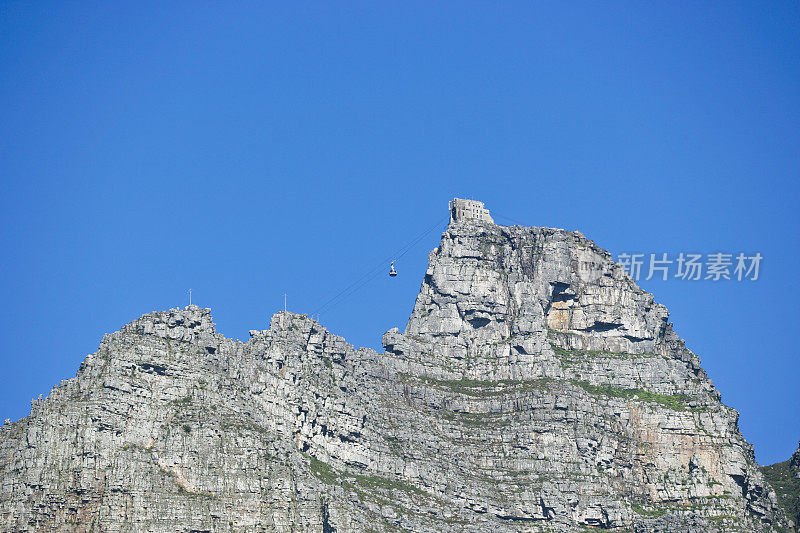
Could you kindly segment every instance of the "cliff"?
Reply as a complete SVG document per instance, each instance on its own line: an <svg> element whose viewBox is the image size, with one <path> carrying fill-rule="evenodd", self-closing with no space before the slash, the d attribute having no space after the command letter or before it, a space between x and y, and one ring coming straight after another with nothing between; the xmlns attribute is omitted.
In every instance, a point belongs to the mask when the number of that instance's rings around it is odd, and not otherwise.
<svg viewBox="0 0 800 533"><path fill-rule="evenodd" d="M593 528L645 531L769 531L787 524L737 425L737 412L724 405L698 360L671 328L667 310L639 288L606 252L578 233L546 228L505 227L468 219L451 222L434 251L405 332L394 329L383 335L384 353L353 347L304 315L277 312L266 330L253 330L246 344L216 334L209 311L195 306L148 314L103 339L97 352L87 357L75 378L61 383L46 398L32 402L31 416L3 426L0 435L0 529L7 531L452 531L576 531Z"/></svg>

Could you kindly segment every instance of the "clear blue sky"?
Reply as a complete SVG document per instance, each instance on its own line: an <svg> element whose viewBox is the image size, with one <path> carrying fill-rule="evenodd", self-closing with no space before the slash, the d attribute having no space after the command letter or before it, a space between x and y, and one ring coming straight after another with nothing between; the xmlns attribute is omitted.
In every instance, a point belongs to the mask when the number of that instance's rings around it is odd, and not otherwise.
<svg viewBox="0 0 800 533"><path fill-rule="evenodd" d="M741 428L763 464L787 459L800 440L800 393L798 387L800 136L800 20L798 2L575 2L571 3L491 2L303 3L7 2L0 4L0 246L0 337L0 419L27 416L31 399L74 374L85 355L95 351L102 336L147 312L186 305L190 286L197 304L212 308L220 333L245 340L249 329L264 329L288 292L289 310L308 313L444 215L453 196L481 198L493 212L536 225L578 229L612 252L760 252L765 258L758 282L641 282L671 310L676 329L698 355L728 405L741 411ZM355 344L378 348L383 331L405 324L424 273L428 253L439 241L435 230L401 260L397 279L380 276L322 316L322 323Z"/></svg>

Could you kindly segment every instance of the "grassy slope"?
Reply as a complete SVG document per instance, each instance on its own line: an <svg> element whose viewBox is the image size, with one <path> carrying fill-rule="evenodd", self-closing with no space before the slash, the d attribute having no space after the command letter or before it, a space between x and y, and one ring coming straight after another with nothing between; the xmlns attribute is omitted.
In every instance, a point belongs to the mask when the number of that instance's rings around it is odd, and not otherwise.
<svg viewBox="0 0 800 533"><path fill-rule="evenodd" d="M791 465L791 460L783 462L761 467L761 469L767 480L776 492L780 505L787 517L796 522L796 524L800 523L800 480L797 469Z"/></svg>

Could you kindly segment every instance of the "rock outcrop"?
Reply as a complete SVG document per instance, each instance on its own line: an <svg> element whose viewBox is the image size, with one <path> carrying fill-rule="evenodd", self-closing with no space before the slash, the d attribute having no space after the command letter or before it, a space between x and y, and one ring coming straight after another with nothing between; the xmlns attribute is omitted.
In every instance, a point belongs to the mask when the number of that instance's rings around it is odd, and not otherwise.
<svg viewBox="0 0 800 533"><path fill-rule="evenodd" d="M737 425L737 412L724 405L698 360L671 328L667 310L639 288L606 252L578 233L546 228L505 227L469 219L451 222L434 251L406 331L392 330L383 335L384 353L353 347L304 315L277 312L266 330L254 331L246 344L216 334L209 311L195 306L148 314L103 339L97 352L87 357L77 375L32 404L31 415L0 429L0 530L7 531L517 531L577 531L588 528L646 531L767 531L787 525Z"/></svg>

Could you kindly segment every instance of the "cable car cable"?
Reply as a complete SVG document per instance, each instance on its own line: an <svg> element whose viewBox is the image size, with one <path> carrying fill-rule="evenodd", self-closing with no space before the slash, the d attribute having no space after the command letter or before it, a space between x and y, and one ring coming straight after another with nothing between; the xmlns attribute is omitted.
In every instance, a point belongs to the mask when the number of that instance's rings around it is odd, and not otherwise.
<svg viewBox="0 0 800 533"><path fill-rule="evenodd" d="M438 220L434 225L424 231L411 241L404 246L397 250L395 254L382 261L344 289L329 299L312 313L312 315L317 315L323 310L339 303L348 296L356 292L383 270L386 264L394 259L394 263L405 255L419 242L428 234L442 223L449 218L449 216Z"/></svg>
<svg viewBox="0 0 800 533"><path fill-rule="evenodd" d="M393 257L399 258L405 255L420 241L429 233L443 222L447 217L437 221L436 224L426 230L396 252L397 255L392 256L381 262L350 285L331 298L322 305L312 314L319 314L319 312L336 304L357 291L376 276L385 266L386 263Z"/></svg>
<svg viewBox="0 0 800 533"><path fill-rule="evenodd" d="M524 226L526 226L526 223L522 222L506 216L497 212L498 211L493 211L493 215L497 217L505 219L517 224Z"/></svg>

